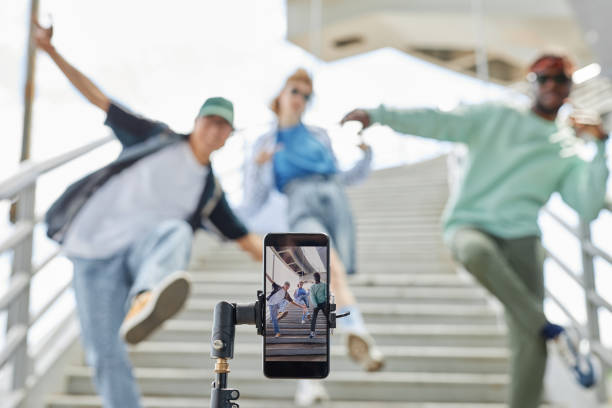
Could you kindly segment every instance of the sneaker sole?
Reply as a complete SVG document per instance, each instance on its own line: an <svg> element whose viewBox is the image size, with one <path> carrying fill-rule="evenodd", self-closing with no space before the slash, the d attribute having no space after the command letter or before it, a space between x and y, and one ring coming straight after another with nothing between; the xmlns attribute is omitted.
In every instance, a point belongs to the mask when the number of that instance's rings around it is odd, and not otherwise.
<svg viewBox="0 0 612 408"><path fill-rule="evenodd" d="M348 354L351 359L361 365L366 371L371 372L380 371L384 366L384 357L378 352L373 351L370 342L369 342L361 336L353 333L349 333L347 343Z"/></svg>
<svg viewBox="0 0 612 408"><path fill-rule="evenodd" d="M294 402L296 406L303 407L307 407L323 403L330 401L330 398L323 385L312 387L310 390L304 391L299 390L299 386L294 398Z"/></svg>
<svg viewBox="0 0 612 408"><path fill-rule="evenodd" d="M129 344L136 344L144 340L149 336L164 322L175 315L181 310L185 303L189 294L191 285L189 275L184 272L176 272L167 277L160 283L159 287L155 289L151 300L145 309L138 315L126 323L121 327L120 332L124 340Z"/></svg>
<svg viewBox="0 0 612 408"><path fill-rule="evenodd" d="M330 400L329 396L322 385L321 388L315 387L314 391L309 389L310 393L314 392L314 394L308 394L304 393L304 396L298 396L296 390L296 394L294 398L294 403L299 407L310 407L317 404L321 404L329 401Z"/></svg>

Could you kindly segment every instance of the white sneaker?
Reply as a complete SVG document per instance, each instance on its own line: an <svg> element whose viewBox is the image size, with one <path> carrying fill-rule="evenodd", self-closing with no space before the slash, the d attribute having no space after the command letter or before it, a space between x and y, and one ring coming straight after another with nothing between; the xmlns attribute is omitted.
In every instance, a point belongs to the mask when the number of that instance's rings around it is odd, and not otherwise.
<svg viewBox="0 0 612 408"><path fill-rule="evenodd" d="M298 380L296 390L294 402L298 406L305 407L331 400L321 381L319 380Z"/></svg>

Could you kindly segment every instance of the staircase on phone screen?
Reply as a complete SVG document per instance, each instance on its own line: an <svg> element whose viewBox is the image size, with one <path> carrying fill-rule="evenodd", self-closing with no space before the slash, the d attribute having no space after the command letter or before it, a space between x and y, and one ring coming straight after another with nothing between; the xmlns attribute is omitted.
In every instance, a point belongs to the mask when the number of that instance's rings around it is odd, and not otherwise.
<svg viewBox="0 0 612 408"><path fill-rule="evenodd" d="M313 339L309 337L311 330L311 319L313 315L313 310L311 306L308 310L308 316L303 316L302 310L292 304L288 304L285 310L286 314L279 314L280 319L278 323L281 337L275 337L273 326L270 316L267 317L266 328L267 341L266 352L266 359L269 361L295 361L298 359L301 361L325 361L327 348L325 339L326 325L326 317L322 312L318 313L315 328L315 335Z"/></svg>
<svg viewBox="0 0 612 408"><path fill-rule="evenodd" d="M448 195L446 158L442 157L413 165L376 171L364 184L348 190L355 215L358 234L358 273L349 279L370 332L386 357L386 367L379 373L364 372L346 356L342 334L338 331L332 336L331 375L323 382L331 400L323 405L331 407L484 408L503 407L508 385L508 354L504 330L497 310L482 289L467 276L457 272L441 239L440 217ZM257 289L262 285L262 267L231 243L222 243L201 234L195 241L192 264L193 286L192 294L185 309L148 340L129 350L144 398L145 407L174 408L208 407L214 362L210 358L209 342L213 307L220 300L242 303L254 302ZM256 335L254 326L238 326L236 332L235 357L230 362L229 386L240 389L241 396L238 402L242 408L282 407L293 406L296 380L267 380L262 373L262 338ZM81 361L67 371L65 394L48 398L48 408L99 407L101 403L94 393L91 370Z"/></svg>

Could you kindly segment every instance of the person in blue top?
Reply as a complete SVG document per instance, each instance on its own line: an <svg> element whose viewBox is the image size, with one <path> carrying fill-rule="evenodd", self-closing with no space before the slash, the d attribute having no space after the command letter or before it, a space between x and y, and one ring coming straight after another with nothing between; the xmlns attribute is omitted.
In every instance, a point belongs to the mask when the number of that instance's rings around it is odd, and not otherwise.
<svg viewBox="0 0 612 408"><path fill-rule="evenodd" d="M329 235L332 247L330 254L331 283L340 312L350 311L350 318L339 320L338 324L347 334L349 355L368 370L377 372L383 365L383 356L375 346L365 327L354 297L346 281L346 272L355 272L355 231L352 214L344 186L353 184L366 178L369 173L372 156L371 148L365 144L359 145L365 155L350 169L342 172L338 167L329 136L323 129L302 123L302 117L313 90L312 80L305 70L299 69L289 77L280 93L273 101L271 107L278 119L278 124L254 143L254 147L246 162L244 182L244 200L240 213L244 220L253 217L261 210L274 189L286 196L288 207L287 217L290 230L294 232L315 233L325 233Z"/></svg>
<svg viewBox="0 0 612 408"><path fill-rule="evenodd" d="M296 302L301 303L308 308L309 304L308 300L309 292L303 288L304 281L299 281L298 286L294 292L294 298ZM304 325L306 317L309 317L308 311L307 309L303 311L301 322Z"/></svg>

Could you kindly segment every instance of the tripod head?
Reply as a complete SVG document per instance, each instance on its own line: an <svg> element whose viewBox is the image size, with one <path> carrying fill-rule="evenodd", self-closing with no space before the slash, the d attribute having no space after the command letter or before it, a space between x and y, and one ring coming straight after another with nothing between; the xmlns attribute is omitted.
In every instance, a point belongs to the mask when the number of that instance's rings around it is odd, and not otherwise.
<svg viewBox="0 0 612 408"><path fill-rule="evenodd" d="M264 335L265 307L265 300L263 291L257 290L257 302L251 304L241 305L224 301L217 303L214 309L213 327L211 338L211 358L216 359L215 368L216 380L212 383L211 398L211 408L239 408L238 404L234 401L238 399L240 394L238 389L227 389L227 377L230 371L228 360L233 359L234 350L235 326L240 324L255 325L258 335ZM330 301L329 328L335 328L337 318L346 317L349 313L336 316L336 304Z"/></svg>

